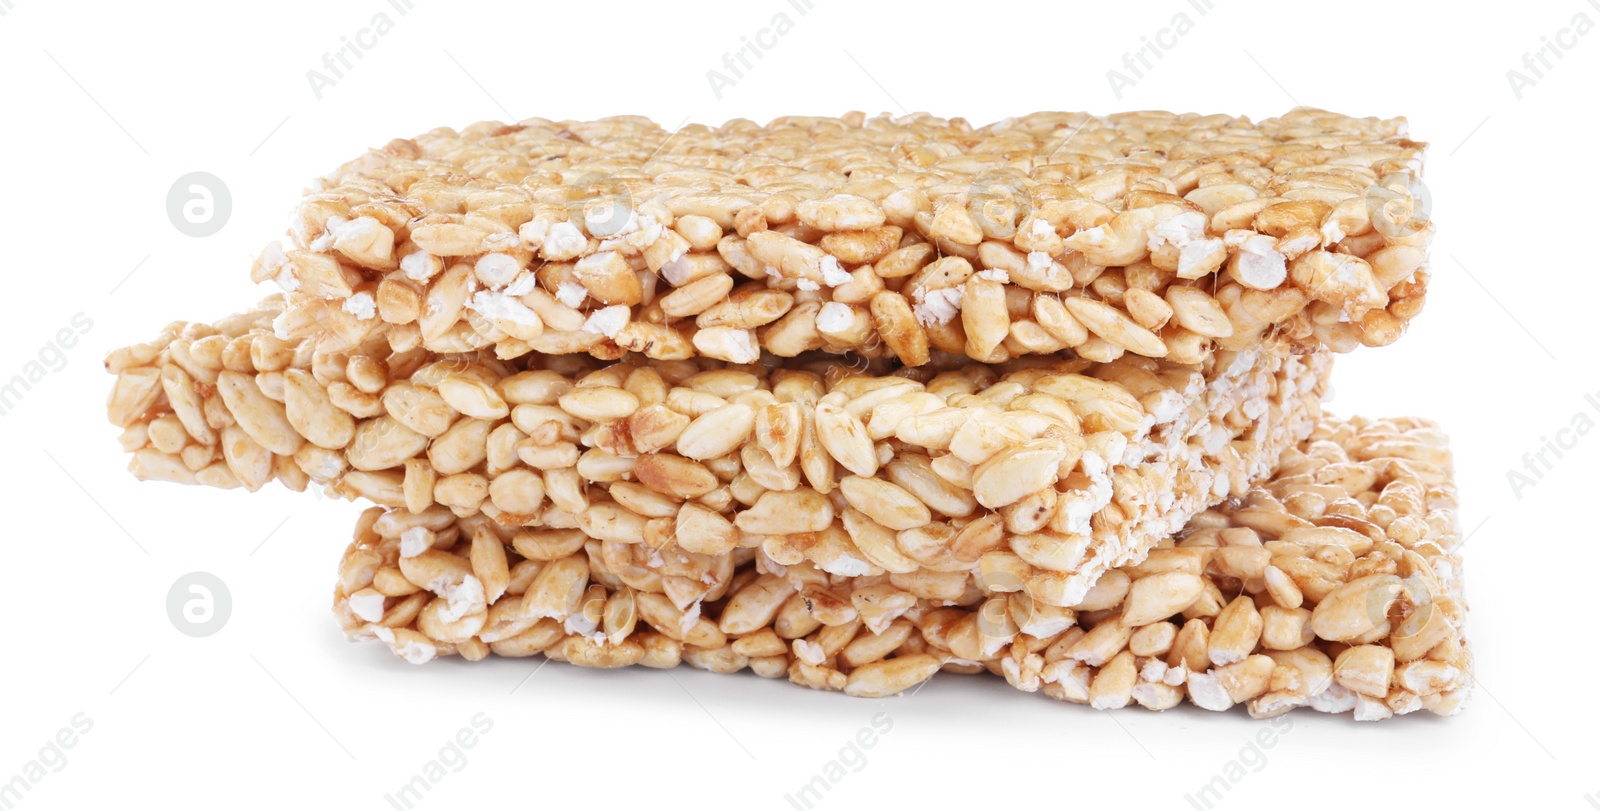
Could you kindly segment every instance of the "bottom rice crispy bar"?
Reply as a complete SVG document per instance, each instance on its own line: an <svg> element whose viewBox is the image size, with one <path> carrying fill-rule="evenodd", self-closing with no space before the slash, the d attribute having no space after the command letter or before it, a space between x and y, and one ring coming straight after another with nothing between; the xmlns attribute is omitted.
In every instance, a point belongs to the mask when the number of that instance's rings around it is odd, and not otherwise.
<svg viewBox="0 0 1600 811"><path fill-rule="evenodd" d="M1417 419L1326 419L1308 440L1284 454L1272 479L1195 517L1183 531L1139 562L1108 572L1070 609L1045 605L981 572L954 591L923 573L849 577L830 574L807 562L783 566L753 547L708 557L664 546L641 563L618 547L640 546L588 539L579 531L501 527L480 516L458 518L447 511L367 510L341 562L334 612L352 639L380 639L407 662L422 663L439 656L544 656L590 667L689 665L725 674L748 668L758 675L863 697L894 695L943 672L998 674L1019 689L1105 710L1135 704L1161 711L1187 699L1210 711L1244 704L1253 717L1271 717L1301 706L1375 721L1424 709L1444 716L1457 712L1468 692L1471 661L1465 638L1456 499L1446 438L1433 424ZM674 601L676 579L716 584L701 602Z"/></svg>

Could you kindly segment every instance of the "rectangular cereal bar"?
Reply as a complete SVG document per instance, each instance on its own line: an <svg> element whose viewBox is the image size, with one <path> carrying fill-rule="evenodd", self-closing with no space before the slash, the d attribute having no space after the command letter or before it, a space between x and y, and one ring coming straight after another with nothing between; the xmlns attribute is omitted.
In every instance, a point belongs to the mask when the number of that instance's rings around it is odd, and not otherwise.
<svg viewBox="0 0 1600 811"><path fill-rule="evenodd" d="M957 582L969 572L982 572L992 591L1021 590L1050 605L1069 605L1109 568L1133 561L1205 508L1265 477L1279 454L1310 434L1331 363L1326 351L1296 356L1283 340L1214 354L1195 366L1129 356L1105 364L1055 357L1025 358L1000 366L967 363L945 372L931 365L885 374L841 367L826 357L737 366L714 360L642 361L633 355L611 365L582 355L495 358L488 350L440 357L419 348L394 353L380 337L341 355L312 352L313 341L284 342L269 331L278 307L270 303L218 326L175 323L155 341L112 352L107 367L118 376L108 406L138 478L257 488L276 478L297 489L315 481L337 494L421 513L437 503L460 517L479 512L508 525L580 530L589 537L718 554L756 545L781 564L812 562L837 575L910 573Z"/></svg>
<svg viewBox="0 0 1600 811"><path fill-rule="evenodd" d="M583 353L614 360L630 350L661 361L703 356L739 363L822 350L922 365L948 354L988 362L1066 351L1102 363L1125 353L1197 364L1215 349L1245 350L1274 335L1339 351L1393 342L1424 304L1432 227L1419 177L1425 145L1407 138L1405 119L1358 118L1302 108L1258 122L1225 115L1037 113L976 128L958 117L786 117L764 126L745 120L668 132L643 117L477 124L460 131L440 128L375 149L320 179L293 212L287 243L263 250L251 276L280 284L292 303L276 327L282 339L314 338L329 349L356 346L381 333L395 346L453 354L492 346L499 355Z"/></svg>
<svg viewBox="0 0 1600 811"><path fill-rule="evenodd" d="M576 531L502 527L479 515L459 520L445 510L368 509L341 561L334 611L351 639L380 639L405 660L419 664L440 656L544 656L590 667L689 665L726 674L748 668L759 675L870 698L900 693L941 671L998 674L1019 689L1106 710L1134 704L1160 711L1187 700L1210 711L1244 704L1253 717L1271 717L1300 706L1374 721L1423 709L1446 716L1459 710L1471 684L1471 660L1465 637L1456 500L1446 439L1432 424L1417 420L1324 420L1307 442L1285 454L1272 480L1197 517L1140 563L1111 571L1071 607L1050 607L1019 592L986 594L981 573L953 590L920 574L834 575L809 563L778 564L759 549L741 547L721 555L699 555L668 545L646 562ZM690 603L674 585L690 579L710 581L713 591Z"/></svg>

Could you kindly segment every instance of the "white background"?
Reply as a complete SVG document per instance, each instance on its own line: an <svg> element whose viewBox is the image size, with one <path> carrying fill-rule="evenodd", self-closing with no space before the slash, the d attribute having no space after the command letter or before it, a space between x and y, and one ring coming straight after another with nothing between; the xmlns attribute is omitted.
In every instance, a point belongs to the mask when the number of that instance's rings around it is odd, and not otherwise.
<svg viewBox="0 0 1600 811"><path fill-rule="evenodd" d="M1595 727L1596 478L1600 436L1583 435L1536 485L1514 493L1506 474L1581 413L1600 423L1600 371L1596 367L1595 86L1600 73L1600 33L1559 33L1579 13L1600 24L1600 1L1524 2L1491 10L1387 0L1312 6L1221 0L1203 17L1184 0L1144 3L891 3L821 0L803 17L783 0L701 3L474 3L421 0L402 18L385 1L276 0L270 3L0 1L0 262L0 380L18 373L80 311L94 324L57 370L0 419L6 520L0 611L9 632L0 662L0 781L9 780L78 712L94 723L17 808L391 808L385 801L480 711L494 726L418 808L564 803L779 808L880 712L894 725L817 807L851 808L897 802L1180 808L1267 726L1236 713L1096 711L1014 691L999 679L942 675L913 697L870 701L693 670L595 672L527 659L406 666L377 644L347 645L328 612L337 559L359 507L272 487L257 495L134 482L103 415L105 350L148 338L171 319L212 319L256 300L246 269L310 178L392 138L488 119L646 114L666 126L778 115L923 110L982 123L1038 109L1173 109L1269 116L1301 103L1358 115L1408 115L1414 136L1433 143L1426 178L1439 228L1429 307L1399 344L1342 358L1332 411L1437 418L1455 438L1479 690L1458 717L1413 716L1371 726L1301 711L1216 808L1366 806L1524 801L1526 807L1583 809L1600 788ZM233 615L220 634L196 640L176 632L164 610L168 586L191 570L217 574L232 591ZM164 199L175 178L210 171L232 189L232 218L214 237L184 237L168 221ZM396 25L319 101L305 75L381 11ZM705 74L783 11L795 24L754 69L716 99ZM1182 11L1196 25L1118 99L1105 75ZM1541 79L1522 65L1548 39L1572 45ZM1531 78L1517 98L1506 73L1515 68Z"/></svg>

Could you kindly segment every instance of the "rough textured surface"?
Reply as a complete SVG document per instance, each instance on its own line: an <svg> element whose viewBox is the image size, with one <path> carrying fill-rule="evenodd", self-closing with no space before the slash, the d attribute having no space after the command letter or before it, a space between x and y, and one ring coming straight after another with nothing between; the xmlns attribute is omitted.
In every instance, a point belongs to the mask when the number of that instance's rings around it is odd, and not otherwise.
<svg viewBox="0 0 1600 811"><path fill-rule="evenodd" d="M265 327L277 310L270 304L219 326L175 323L155 341L112 352L107 366L119 376L108 409L139 478L255 489L276 478L297 490L314 481L334 494L422 511L438 503L460 517L480 512L507 525L580 530L592 538L677 544L705 554L759 546L780 563L811 562L834 574L1003 572L1015 581L993 586L1059 605L1077 599L1105 570L1135 558L1200 511L1266 477L1278 455L1311 432L1330 365L1328 354L1291 355L1281 343L1213 354L1205 364L1189 366L1131 356L1104 364L1035 356L998 366L967 363L947 372L926 365L884 375L798 358L779 368L707 360L604 363L584 356L530 356L503 362L487 351L440 358L420 349L395 353L380 338L349 354L328 355L276 339Z"/></svg>
<svg viewBox="0 0 1600 811"><path fill-rule="evenodd" d="M292 215L288 240L263 250L252 276L276 281L292 294L293 310L278 326L283 337L312 336L334 348L386 331L396 346L455 352L492 345L505 358L535 351L617 357L631 349L661 360L700 355L747 363L761 349L786 357L817 349L925 364L945 353L987 361L1066 351L1100 362L1127 353L1198 363L1212 350L1249 348L1271 332L1340 350L1394 341L1423 304L1432 227L1419 181L1424 144L1407 139L1405 123L1301 109L1259 122L1222 115L1038 113L982 127L928 116L777 119L765 127L743 120L671 133L640 117L442 128L371 151L321 179Z"/></svg>
<svg viewBox="0 0 1600 811"><path fill-rule="evenodd" d="M999 674L1020 689L1104 709L1136 704L1160 711L1187 699L1211 711L1244 704L1252 716L1269 717L1300 706L1374 721L1423 709L1440 714L1456 713L1468 692L1471 662L1465 638L1455 493L1446 439L1431 424L1418 420L1325 420L1302 446L1285 454L1272 480L1195 518L1183 532L1138 563L1111 572L1072 607L1049 607L1018 593L985 595L979 579L887 574L832 575L808 563L778 564L759 549L740 548L716 557L583 537L582 533L502 527L479 516L460 519L437 507L422 514L376 508L366 511L341 562L334 611L351 638L377 638L413 664L444 656L546 656L592 667L689 665L724 673L748 668L760 675L871 698L898 693L943 671Z"/></svg>

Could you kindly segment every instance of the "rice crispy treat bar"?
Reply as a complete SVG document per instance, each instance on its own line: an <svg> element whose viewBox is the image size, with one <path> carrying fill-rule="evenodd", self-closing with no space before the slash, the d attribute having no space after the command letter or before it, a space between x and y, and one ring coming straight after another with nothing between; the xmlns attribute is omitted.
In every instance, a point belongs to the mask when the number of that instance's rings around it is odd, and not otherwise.
<svg viewBox="0 0 1600 811"><path fill-rule="evenodd" d="M1110 571L1073 607L1051 607L1017 592L985 595L981 574L953 590L920 574L837 575L805 562L786 566L749 547L710 557L672 549L641 566L619 541L586 539L580 532L504 527L477 515L459 520L446 511L367 510L341 562L334 613L351 639L380 639L402 658L417 665L441 656L544 656L588 667L672 667L681 663L721 673L741 671L866 698L899 694L939 672L995 673L1019 689L1104 710L1136 705L1160 711L1187 700L1210 711L1244 704L1253 717L1271 717L1300 706L1375 721L1424 709L1446 716L1459 710L1470 686L1471 660L1465 637L1456 499L1446 439L1432 424L1416 419L1374 420L1324 420L1309 441L1285 454L1273 479L1201 515L1141 562ZM702 600L685 604L672 583L702 577L716 584Z"/></svg>
<svg viewBox="0 0 1600 811"><path fill-rule="evenodd" d="M1020 590L1052 606L1072 604L1108 569L1135 560L1204 509L1266 477L1279 454L1311 433L1331 362L1326 351L1294 356L1282 342L1218 353L1192 367L1132 356L1101 365L1082 359L1026 358L998 368L969 362L947 372L921 366L882 376L821 362L734 366L715 360L601 362L585 356L530 355L503 362L486 350L441 358L420 348L395 353L381 337L350 354L315 354L311 342L285 343L269 332L278 305L271 303L215 326L175 323L155 341L112 352L107 367L118 376L107 407L139 478L257 489L275 478L298 490L315 481L336 494L421 513L437 503L458 517L482 512L495 521L635 544L640 555L675 542L691 553L718 554L756 546L782 565L812 562L834 575L920 574L955 587L980 571L992 590Z"/></svg>
<svg viewBox="0 0 1600 811"><path fill-rule="evenodd" d="M1419 178L1425 145L1407 138L1405 119L1355 118L1304 108L1259 122L1223 115L1037 113L976 128L958 117L786 117L764 126L745 120L668 132L644 118L476 124L459 132L445 127L371 151L320 179L292 213L287 242L268 245L252 268L253 279L277 281L292 297L278 334L348 348L384 332L396 347L455 353L492 346L501 357L584 352L612 360L631 350L661 361L703 356L749 364L764 350L784 358L815 350L894 358L915 367L948 353L985 362L1066 351L1102 363L1127 353L1197 364L1213 349L1249 349L1272 333L1341 351L1393 342L1423 306L1432 233Z"/></svg>

